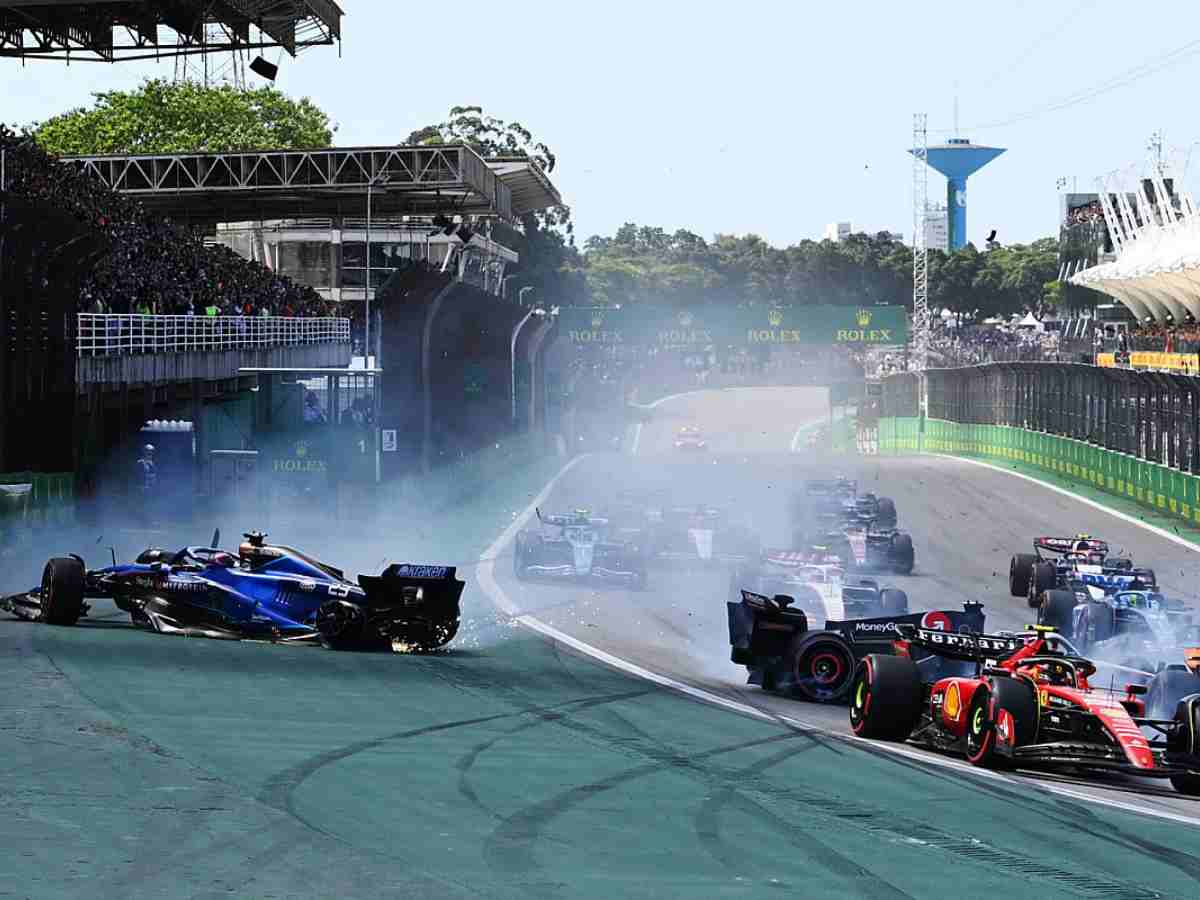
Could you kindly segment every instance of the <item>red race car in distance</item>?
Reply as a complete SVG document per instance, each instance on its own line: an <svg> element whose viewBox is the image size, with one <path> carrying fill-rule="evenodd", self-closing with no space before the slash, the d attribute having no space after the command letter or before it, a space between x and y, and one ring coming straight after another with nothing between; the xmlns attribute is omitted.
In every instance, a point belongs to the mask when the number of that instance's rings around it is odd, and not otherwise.
<svg viewBox="0 0 1200 900"><path fill-rule="evenodd" d="M1096 670L1094 663L1070 653L1070 647L1049 628L1038 626L1031 633L992 635L948 632L910 626L901 628L895 656L869 655L858 666L850 690L850 724L855 734L865 738L916 742L937 750L961 754L973 765L988 767L1017 766L1116 772L1143 777L1166 778L1183 794L1200 797L1200 692L1182 697L1169 720L1145 718L1144 685L1127 685L1124 694L1092 687L1088 680ZM915 663L909 649L930 652L934 655ZM946 676L954 665L965 674Z"/></svg>
<svg viewBox="0 0 1200 900"><path fill-rule="evenodd" d="M681 450L707 450L707 443L702 430L699 426L691 425L685 425L678 430L674 443L675 448Z"/></svg>

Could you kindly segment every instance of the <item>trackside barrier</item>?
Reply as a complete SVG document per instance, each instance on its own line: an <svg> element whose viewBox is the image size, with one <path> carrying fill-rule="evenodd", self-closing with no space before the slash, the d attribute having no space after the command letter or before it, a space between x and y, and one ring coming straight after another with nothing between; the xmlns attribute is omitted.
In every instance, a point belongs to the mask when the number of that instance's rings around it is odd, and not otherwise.
<svg viewBox="0 0 1200 900"><path fill-rule="evenodd" d="M1016 462L1135 501L1148 509L1200 526L1200 477L1081 441L1009 426L958 423L937 419L926 419L923 438L919 432L919 420L914 417L887 417L880 419L879 438L880 453L884 455L906 455L923 451L1004 462Z"/></svg>
<svg viewBox="0 0 1200 900"><path fill-rule="evenodd" d="M11 545L15 536L39 526L66 526L74 523L74 475L70 473L50 473L17 472L0 474L0 545Z"/></svg>
<svg viewBox="0 0 1200 900"><path fill-rule="evenodd" d="M350 342L350 319L334 317L306 318L270 316L266 317L103 314L79 313L76 324L77 355L81 357L119 355L195 352L294 345Z"/></svg>

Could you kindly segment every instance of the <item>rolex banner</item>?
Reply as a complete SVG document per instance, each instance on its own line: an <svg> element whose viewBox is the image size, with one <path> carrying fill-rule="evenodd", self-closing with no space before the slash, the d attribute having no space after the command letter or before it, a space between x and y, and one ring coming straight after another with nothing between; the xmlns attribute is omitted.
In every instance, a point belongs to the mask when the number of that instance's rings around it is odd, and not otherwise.
<svg viewBox="0 0 1200 900"><path fill-rule="evenodd" d="M600 345L615 346L636 344L683 348L695 347L821 345L841 344L860 345L902 345L908 340L908 318L903 306L772 306L732 307L709 306L681 309L647 306L618 307L561 307L559 314L559 336L574 345Z"/></svg>

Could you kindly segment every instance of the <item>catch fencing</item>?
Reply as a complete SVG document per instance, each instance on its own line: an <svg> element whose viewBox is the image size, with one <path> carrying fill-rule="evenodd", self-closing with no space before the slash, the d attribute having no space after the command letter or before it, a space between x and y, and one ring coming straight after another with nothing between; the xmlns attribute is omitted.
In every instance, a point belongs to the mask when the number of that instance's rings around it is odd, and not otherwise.
<svg viewBox="0 0 1200 900"><path fill-rule="evenodd" d="M105 314L80 313L77 317L76 345L78 357L217 351L264 347L340 343L350 343L350 319L333 317L307 318L271 316L263 317Z"/></svg>

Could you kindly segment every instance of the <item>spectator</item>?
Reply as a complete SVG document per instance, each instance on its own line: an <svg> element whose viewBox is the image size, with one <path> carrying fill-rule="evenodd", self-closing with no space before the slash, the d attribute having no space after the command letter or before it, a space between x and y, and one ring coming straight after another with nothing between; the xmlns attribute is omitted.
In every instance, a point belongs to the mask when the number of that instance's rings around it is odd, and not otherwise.
<svg viewBox="0 0 1200 900"><path fill-rule="evenodd" d="M318 294L309 287L298 285L220 245L206 246L201 233L144 211L139 203L110 191L94 179L54 160L33 144L0 125L0 145L6 152L6 189L21 198L67 210L109 242L109 252L85 277L79 300L79 311L154 314L192 314L202 309L208 315L223 307L233 310L267 310L267 315L289 307L293 316L321 315L324 309Z"/></svg>

